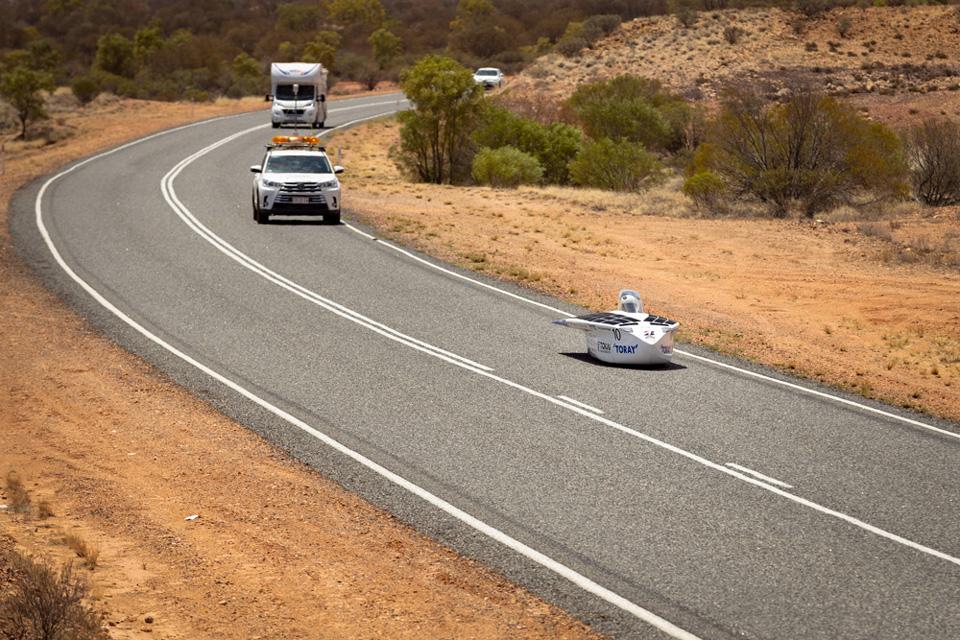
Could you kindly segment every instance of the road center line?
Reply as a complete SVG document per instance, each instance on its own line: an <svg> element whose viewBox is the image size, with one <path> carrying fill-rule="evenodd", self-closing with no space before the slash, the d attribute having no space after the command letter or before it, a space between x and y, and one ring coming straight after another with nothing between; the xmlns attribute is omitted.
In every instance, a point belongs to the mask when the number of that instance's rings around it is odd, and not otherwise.
<svg viewBox="0 0 960 640"><path fill-rule="evenodd" d="M564 395L558 395L557 397L569 403L573 404L577 406L593 412L602 416L605 413L603 411L590 405L586 404L574 399Z"/></svg>
<svg viewBox="0 0 960 640"><path fill-rule="evenodd" d="M735 372L794 390L806 394L812 395L907 424L960 440L960 434L916 420L835 395L810 388L722 362L714 359L692 353L682 349L675 348L673 352L682 356L727 369ZM503 295L550 311L566 317L574 317L574 314L478 280L436 264L390 242L367 233L353 225L345 223L347 228L369 239L376 240L382 245L428 267Z"/></svg>
<svg viewBox="0 0 960 640"><path fill-rule="evenodd" d="M727 461L726 466L751 475L771 484L787 489L793 489L792 485L786 483L746 467Z"/></svg>
<svg viewBox="0 0 960 640"><path fill-rule="evenodd" d="M388 334L388 337L427 354L568 410L603 424L625 434L687 458L697 463L829 516L839 519L878 536L920 552L960 566L960 558L916 542L880 528L852 516L806 499L751 476L616 422L568 402L478 368L462 361L404 341ZM228 142L263 127L255 127L229 136L202 149L181 161L163 177L162 186L172 208L186 224L219 250L255 273L288 289L304 292L308 290L270 271L205 227L177 198L172 186L173 179L193 161ZM384 332L356 318L360 314L325 298L322 306L348 319L380 333ZM348 122L335 128L331 132L380 115Z"/></svg>

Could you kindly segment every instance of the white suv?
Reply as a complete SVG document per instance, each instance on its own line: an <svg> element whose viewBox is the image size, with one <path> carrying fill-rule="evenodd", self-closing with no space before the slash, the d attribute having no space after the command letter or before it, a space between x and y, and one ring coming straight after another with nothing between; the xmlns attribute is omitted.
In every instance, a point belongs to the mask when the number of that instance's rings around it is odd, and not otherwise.
<svg viewBox="0 0 960 640"><path fill-rule="evenodd" d="M341 199L340 184L336 174L343 173L343 167L333 165L316 137L295 137L279 136L273 138L260 165L254 165L249 168L254 174L252 200L254 220L260 224L267 223L271 215L320 215L326 223L340 224Z"/></svg>
<svg viewBox="0 0 960 640"><path fill-rule="evenodd" d="M484 86L483 88L502 87L504 76L501 70L497 68L478 68L473 76L475 82Z"/></svg>

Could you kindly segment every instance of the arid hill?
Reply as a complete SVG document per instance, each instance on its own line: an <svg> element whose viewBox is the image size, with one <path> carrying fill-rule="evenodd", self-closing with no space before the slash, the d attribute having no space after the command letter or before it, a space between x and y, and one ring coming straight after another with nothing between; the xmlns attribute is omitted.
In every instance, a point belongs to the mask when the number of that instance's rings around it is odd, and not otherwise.
<svg viewBox="0 0 960 640"><path fill-rule="evenodd" d="M616 31L571 59L554 52L541 58L513 81L514 92L534 90L567 96L578 83L629 73L658 79L688 98L708 101L717 96L724 84L735 80L758 83L774 95L790 81L805 80L833 94L856 97L857 101L880 107L908 102L914 105L901 110L908 115L960 115L960 11L952 6L931 7L883 7L835 9L809 18L798 12L775 9L732 10L701 12L693 25L685 28L675 16L644 17L624 24Z"/></svg>

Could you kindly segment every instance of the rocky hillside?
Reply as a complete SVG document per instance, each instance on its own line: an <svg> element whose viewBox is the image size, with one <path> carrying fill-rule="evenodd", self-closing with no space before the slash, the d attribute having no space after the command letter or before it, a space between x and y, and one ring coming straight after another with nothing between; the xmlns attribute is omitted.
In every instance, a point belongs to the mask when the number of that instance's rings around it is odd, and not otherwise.
<svg viewBox="0 0 960 640"><path fill-rule="evenodd" d="M805 80L836 95L877 96L880 103L896 102L895 97L907 95L928 107L953 115L960 107L960 9L953 6L929 7L882 7L837 9L812 17L779 9L760 9L701 12L687 28L674 15L643 18L624 23L617 31L571 59L555 53L542 57L514 81L515 92L533 91L567 95L578 83L628 73L656 78L691 99L711 100L726 82L746 80L764 85L770 93L778 93L787 81ZM935 93L935 99L922 98Z"/></svg>

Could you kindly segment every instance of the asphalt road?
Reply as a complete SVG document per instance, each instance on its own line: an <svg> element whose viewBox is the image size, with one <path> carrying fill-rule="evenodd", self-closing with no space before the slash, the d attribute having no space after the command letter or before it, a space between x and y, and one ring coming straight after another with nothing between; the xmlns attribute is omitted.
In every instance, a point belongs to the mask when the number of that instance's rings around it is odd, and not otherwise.
<svg viewBox="0 0 960 640"><path fill-rule="evenodd" d="M174 130L77 165L61 177L40 180L17 194L11 225L17 247L53 288L109 335L205 399L316 468L435 538L483 562L612 636L644 638L960 638L960 481L960 427L847 396L810 394L817 386L687 346L672 367L640 369L605 366L585 358L582 334L549 324L551 319L584 310L443 265L365 235L349 218L350 191L344 192L346 226L297 221L259 226L251 219L249 165L258 162L269 135L268 114L261 112ZM333 103L328 126L397 109L396 98L382 96Z"/></svg>

